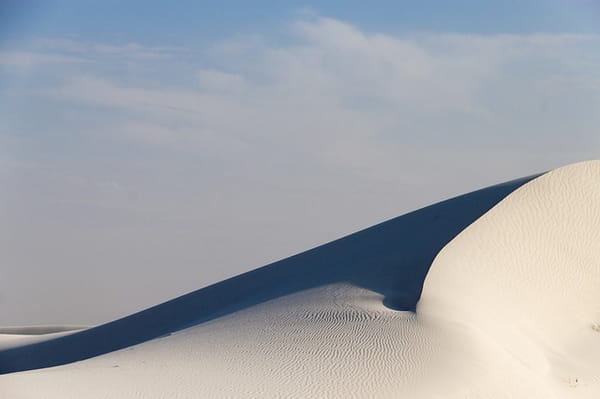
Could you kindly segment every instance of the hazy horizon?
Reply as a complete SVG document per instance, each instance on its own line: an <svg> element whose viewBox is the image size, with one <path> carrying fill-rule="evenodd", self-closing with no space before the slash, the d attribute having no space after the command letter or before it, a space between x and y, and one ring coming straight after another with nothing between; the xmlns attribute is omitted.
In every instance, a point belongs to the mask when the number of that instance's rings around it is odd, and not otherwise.
<svg viewBox="0 0 600 399"><path fill-rule="evenodd" d="M404 213L472 190L600 156L600 9L593 1L525 1L518 9L498 3L483 5L470 1L421 5L382 3L380 7L326 2L319 6L290 2L227 3L212 7L189 3L173 7L156 2L90 4L56 1L28 3L7 1L0 11L0 43L0 236L0 325L55 324L91 324L107 321L315 246Z"/></svg>

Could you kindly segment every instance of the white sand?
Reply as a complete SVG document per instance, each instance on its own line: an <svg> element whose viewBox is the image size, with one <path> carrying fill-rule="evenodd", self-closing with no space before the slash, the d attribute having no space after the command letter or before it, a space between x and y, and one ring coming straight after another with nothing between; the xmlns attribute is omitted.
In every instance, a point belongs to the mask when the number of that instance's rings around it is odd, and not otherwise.
<svg viewBox="0 0 600 399"><path fill-rule="evenodd" d="M509 384L518 397L527 397L528 392L541 392L541 397L600 397L600 267L600 162L594 161L567 166L551 172L518 189L449 243L438 255L427 276L418 309L421 318L442 319L463 325L478 333L478 342L489 348L492 357L484 358L488 370L499 375L511 370L522 378L522 386L513 381ZM478 390L487 394L483 397L494 397L488 388L481 386Z"/></svg>
<svg viewBox="0 0 600 399"><path fill-rule="evenodd" d="M0 350L23 346L29 344L41 342L68 335L86 328L81 326L26 326L24 327L0 327Z"/></svg>
<svg viewBox="0 0 600 399"><path fill-rule="evenodd" d="M382 305L382 297L364 289L342 284L316 288L266 302L160 339L84 361L58 367L0 376L0 397L15 398L271 398L292 397L389 398L600 398L600 328L595 327L600 323L600 161L570 165L545 175L519 188L454 239L438 255L427 277L417 313L391 311Z"/></svg>

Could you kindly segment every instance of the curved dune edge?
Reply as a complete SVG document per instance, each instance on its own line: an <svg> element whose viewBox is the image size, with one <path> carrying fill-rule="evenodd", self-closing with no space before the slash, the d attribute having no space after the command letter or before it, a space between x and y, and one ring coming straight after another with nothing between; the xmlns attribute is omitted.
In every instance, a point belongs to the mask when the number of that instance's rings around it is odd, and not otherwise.
<svg viewBox="0 0 600 399"><path fill-rule="evenodd" d="M445 320L462 325L475 333L477 342L486 348L481 361L519 376L504 390L526 397L600 397L600 161L590 161L567 166L548 173L516 190L451 241L437 256L426 278L418 308L419 318Z"/></svg>
<svg viewBox="0 0 600 399"><path fill-rule="evenodd" d="M16 348L65 336L87 328L83 326L65 325L38 325L34 326L18 326L0 327L0 351L2 350Z"/></svg>
<svg viewBox="0 0 600 399"><path fill-rule="evenodd" d="M426 277L417 313L394 311L383 305L384 294L350 282L338 281L300 290L250 306L160 339L84 361L57 367L0 376L0 391L19 398L184 397L252 397L437 398L597 398L600 392L600 338L597 325L600 316L600 161L593 161L560 168L521 186L457 236L438 253Z"/></svg>
<svg viewBox="0 0 600 399"><path fill-rule="evenodd" d="M14 326L0 327L0 335L40 335L57 333L64 332L68 332L85 329L89 327L85 326L64 325L35 325L31 326Z"/></svg>
<svg viewBox="0 0 600 399"><path fill-rule="evenodd" d="M191 327L212 321L286 296L313 290L323 293L326 287L336 285L360 287L372 294L378 295L385 306L398 310L414 310L418 301L426 274L435 257L445 245L465 228L510 193L534 177L530 176L490 187L441 202L398 217L299 254L201 289L114 321L65 336L0 350L0 374L57 366L83 360L129 347Z"/></svg>
<svg viewBox="0 0 600 399"><path fill-rule="evenodd" d="M22 326L0 327L0 351L8 349L12 349L51 340L69 335L88 327L67 325L61 326L47 326L41 325L39 326Z"/></svg>

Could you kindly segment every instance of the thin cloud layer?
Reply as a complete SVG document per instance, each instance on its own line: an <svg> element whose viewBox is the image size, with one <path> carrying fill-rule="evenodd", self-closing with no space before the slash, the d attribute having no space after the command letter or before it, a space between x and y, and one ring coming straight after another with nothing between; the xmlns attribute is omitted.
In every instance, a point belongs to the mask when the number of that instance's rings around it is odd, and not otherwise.
<svg viewBox="0 0 600 399"><path fill-rule="evenodd" d="M9 227L3 230L3 262L7 267L0 286L0 310L7 324L97 322L115 317L304 249L434 201L514 177L550 169L569 162L597 157L600 146L600 38L592 35L554 34L516 35L475 35L427 33L400 36L363 30L339 20L318 17L296 21L281 40L261 36L235 37L198 49L121 44L82 43L72 39L39 40L28 48L0 53L5 90L0 113L0 181L6 189L0 209ZM24 299L24 285L48 300ZM70 303L85 291L88 304Z"/></svg>
<svg viewBox="0 0 600 399"><path fill-rule="evenodd" d="M315 139L320 160L327 163L338 156L353 164L371 151L372 176L382 176L390 165L378 166L383 159L393 158L408 145L445 149L453 142L459 147L486 148L489 140L495 142L508 139L507 150L520 144L532 149L542 146L547 150L563 150L566 140L558 139L567 129L597 143L591 131L598 121L598 60L598 37L566 34L562 35L489 36L436 34L399 37L362 31L340 21L321 18L294 24L295 41L281 45L269 45L264 41L253 38L247 42L243 39L214 46L206 57L213 63L222 65L221 69L201 67L205 61L198 61L199 68L189 79L195 87L175 87L167 82L163 85L131 85L118 79L91 75L71 79L62 87L55 89L56 94L71 101L132 111L132 117L149 121L162 130L172 128L176 137L181 129L174 128L185 120L191 141L197 140L200 149L204 148L204 132L214 132L226 142L235 137L242 141L287 141L305 147L306 153L315 154ZM155 129L149 129L150 141L156 141ZM340 145L348 148L338 151Z"/></svg>

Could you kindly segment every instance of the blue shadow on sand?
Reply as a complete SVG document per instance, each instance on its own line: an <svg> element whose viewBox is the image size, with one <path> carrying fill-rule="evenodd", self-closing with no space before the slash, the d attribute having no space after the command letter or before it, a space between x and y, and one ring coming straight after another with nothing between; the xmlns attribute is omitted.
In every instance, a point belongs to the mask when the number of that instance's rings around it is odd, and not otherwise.
<svg viewBox="0 0 600 399"><path fill-rule="evenodd" d="M0 351L0 374L55 366L82 360L145 342L284 295L332 283L345 282L371 290L384 296L384 304L389 308L414 311L420 296L425 277L434 258L445 245L464 229L510 193L536 176L535 175L493 186L432 205L390 220L299 254L198 290L123 318L66 336L46 341Z"/></svg>

